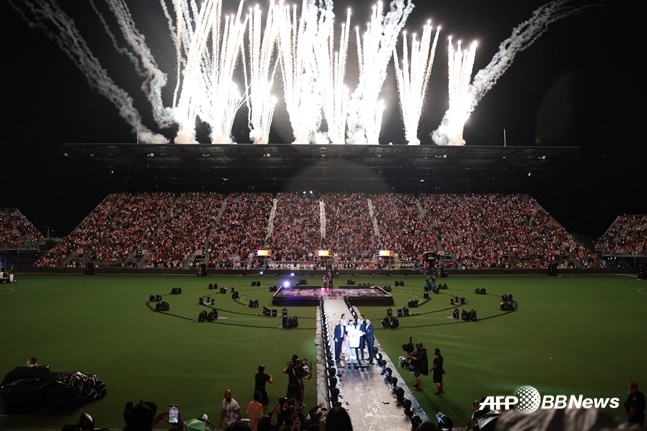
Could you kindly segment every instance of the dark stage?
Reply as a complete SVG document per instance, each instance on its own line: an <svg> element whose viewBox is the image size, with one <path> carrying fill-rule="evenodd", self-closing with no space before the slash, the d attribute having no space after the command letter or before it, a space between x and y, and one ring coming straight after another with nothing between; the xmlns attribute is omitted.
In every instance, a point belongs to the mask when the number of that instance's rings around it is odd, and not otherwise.
<svg viewBox="0 0 647 431"><path fill-rule="evenodd" d="M305 287L294 285L289 286L281 286L277 291L273 297L272 304L276 306L317 306L322 297L333 298L346 298L351 305L384 306L390 306L394 304L393 296L381 287L375 285L371 286L343 286L332 288L324 288L319 286L311 287Z"/></svg>

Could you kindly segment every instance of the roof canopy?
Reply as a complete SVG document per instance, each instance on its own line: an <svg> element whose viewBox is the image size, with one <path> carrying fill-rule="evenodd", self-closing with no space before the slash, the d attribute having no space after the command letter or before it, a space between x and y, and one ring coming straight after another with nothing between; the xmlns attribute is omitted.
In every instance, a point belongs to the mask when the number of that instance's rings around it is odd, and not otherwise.
<svg viewBox="0 0 647 431"><path fill-rule="evenodd" d="M185 145L171 144L65 144L61 145L62 152L73 162L111 172L122 184L124 189L178 191L248 191L267 192L307 190L353 192L520 192L528 188L533 182L567 162L579 158L579 147L510 147L366 145L311 145L277 144L263 145L241 144L222 145L204 144Z"/></svg>

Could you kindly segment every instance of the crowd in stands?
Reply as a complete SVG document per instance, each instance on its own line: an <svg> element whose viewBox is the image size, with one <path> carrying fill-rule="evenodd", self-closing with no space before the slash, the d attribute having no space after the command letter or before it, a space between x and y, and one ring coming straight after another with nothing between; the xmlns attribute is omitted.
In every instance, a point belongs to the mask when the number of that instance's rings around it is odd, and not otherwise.
<svg viewBox="0 0 647 431"><path fill-rule="evenodd" d="M379 243L373 223L366 195L357 193L329 193L322 196L325 204L326 231L322 246L334 254L335 260L342 261L371 261L379 248Z"/></svg>
<svg viewBox="0 0 647 431"><path fill-rule="evenodd" d="M587 250L581 245L532 198L528 195L476 194L459 195L453 194L435 194L419 196L431 229L439 236L440 250L453 256L456 268L544 268L550 261L562 268L571 267L599 267L600 263L593 252Z"/></svg>
<svg viewBox="0 0 647 431"><path fill-rule="evenodd" d="M274 215L271 232L266 245L271 252L272 260L277 261L295 262L312 261L317 255L322 246L321 223L321 201L311 195L295 193L278 193L276 210Z"/></svg>
<svg viewBox="0 0 647 431"><path fill-rule="evenodd" d="M319 257L318 250L328 250L338 268L370 269L403 267L407 264L418 265L425 251L437 251L447 266L463 269L502 268L545 268L550 262L561 268L602 268L601 259L578 242L530 196L518 194L390 194L327 193L318 197L293 193L239 193L226 195L214 193L120 193L110 195L67 237L40 259L38 267L61 267L79 265L90 258L98 265L117 267L164 268L187 268L202 262L215 269L255 269L261 266L272 269L316 269L330 262ZM644 218L625 217L616 232L605 234L604 244L630 246L635 250L644 250ZM380 260L377 250L391 250L392 260ZM270 257L263 261L257 257L257 250L270 249Z"/></svg>
<svg viewBox="0 0 647 431"><path fill-rule="evenodd" d="M267 234L267 228L271 210L273 206L272 195L268 193L237 193L228 195L223 211L214 230L208 240L207 250L209 257L208 265L213 268L236 269L245 269L247 261L256 254L258 249L264 249L265 238Z"/></svg>
<svg viewBox="0 0 647 431"><path fill-rule="evenodd" d="M437 250L439 245L436 236L430 231L429 227L418 206L419 202L413 194L383 194L370 196L378 226L380 241L380 249L389 250L396 254L399 260L406 261L414 261L418 259L428 250Z"/></svg>
<svg viewBox="0 0 647 431"><path fill-rule="evenodd" d="M70 235L45 254L36 265L44 267L74 266L85 259L90 259L100 266L127 266L133 254L145 245L166 218L173 201L173 195L169 193L144 193L140 194L120 193L107 196L81 223Z"/></svg>
<svg viewBox="0 0 647 431"><path fill-rule="evenodd" d="M598 240L595 247L597 252L607 255L647 255L647 215L623 215L616 218L612 224L608 229Z"/></svg>
<svg viewBox="0 0 647 431"><path fill-rule="evenodd" d="M147 252L145 267L159 267L182 268L188 256L199 254L208 248L206 242L211 232L216 229L219 212L225 197L223 194L192 193L184 193L176 196L166 213L166 218L153 233L145 246Z"/></svg>
<svg viewBox="0 0 647 431"><path fill-rule="evenodd" d="M45 243L45 238L19 210L14 208L0 208L0 248L14 248L18 249L31 248L36 248Z"/></svg>

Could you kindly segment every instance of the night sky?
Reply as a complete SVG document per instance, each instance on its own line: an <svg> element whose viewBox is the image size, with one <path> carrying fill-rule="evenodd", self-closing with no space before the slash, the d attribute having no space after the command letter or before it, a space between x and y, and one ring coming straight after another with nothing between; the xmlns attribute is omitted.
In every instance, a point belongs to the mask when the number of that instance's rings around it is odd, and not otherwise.
<svg viewBox="0 0 647 431"><path fill-rule="evenodd" d="M647 74L647 1L570 2L575 7L585 6L580 13L551 24L541 38L517 56L512 66L480 103L465 126L464 136L468 146L503 145L504 129L508 146L580 146L581 156L577 169L562 173L534 197L571 232L584 233L595 238L603 233L617 215L628 213L647 213L646 141L642 129L647 117ZM135 143L136 136L111 103L92 88L76 66L41 29L30 26L9 4L9 0L0 1L3 65L1 86L3 147L2 156L3 184L0 206L18 208L38 227L50 226L57 234L66 234L110 192L116 191L107 172L99 172L70 163L60 152L60 143ZM447 107L447 35L467 42L478 41L474 74L490 62L500 43L543 2L500 0L414 0L415 8L406 25L407 31L418 31L427 19L442 27L419 134L423 145L433 145L429 133L436 129ZM148 128L155 129L146 100L140 96L140 82L129 63L111 50L104 33L90 9L67 0L58 2L74 19L93 51L114 80L133 96ZM128 1L135 21L163 70L173 77L175 53L158 1ZM404 144L404 133L396 98L396 85L391 68L382 92L390 106L385 114L380 143ZM336 11L343 19L347 5L353 3L353 24L363 27L370 13L371 1L334 1ZM277 108L271 138L273 142L290 142L281 108ZM245 113L234 125L234 141L249 143ZM351 54L348 76L350 82L356 75ZM224 0L225 9L235 7L239 2ZM169 100L174 84L167 87ZM173 131L161 131L172 139ZM105 9L103 1L97 0L99 7Z"/></svg>

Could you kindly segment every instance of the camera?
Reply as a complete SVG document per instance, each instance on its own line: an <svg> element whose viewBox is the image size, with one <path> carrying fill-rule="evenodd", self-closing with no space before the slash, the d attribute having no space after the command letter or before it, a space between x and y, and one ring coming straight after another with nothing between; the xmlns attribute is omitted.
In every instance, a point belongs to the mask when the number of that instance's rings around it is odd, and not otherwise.
<svg viewBox="0 0 647 431"><path fill-rule="evenodd" d="M411 362L411 360L406 357L400 355L399 359L399 363L402 369L404 369L412 373L415 372L415 367Z"/></svg>
<svg viewBox="0 0 647 431"><path fill-rule="evenodd" d="M310 365L307 359L304 358L302 361L303 370L307 373L305 377L305 379L311 379L312 376L311 369Z"/></svg>
<svg viewBox="0 0 647 431"><path fill-rule="evenodd" d="M177 424L179 421L179 406L177 405L170 405L169 408L169 412L168 416L169 416L168 422L171 424Z"/></svg>
<svg viewBox="0 0 647 431"><path fill-rule="evenodd" d="M310 363L309 363L307 359L304 358L300 360L302 367L303 371L306 373L304 377L306 379L311 379L312 376ZM293 359L287 362L287 368L294 368L299 360L298 358L293 358Z"/></svg>
<svg viewBox="0 0 647 431"><path fill-rule="evenodd" d="M414 352L414 345L412 342L412 337L410 337L410 339L408 343L402 345L402 349L408 354L410 354Z"/></svg>

